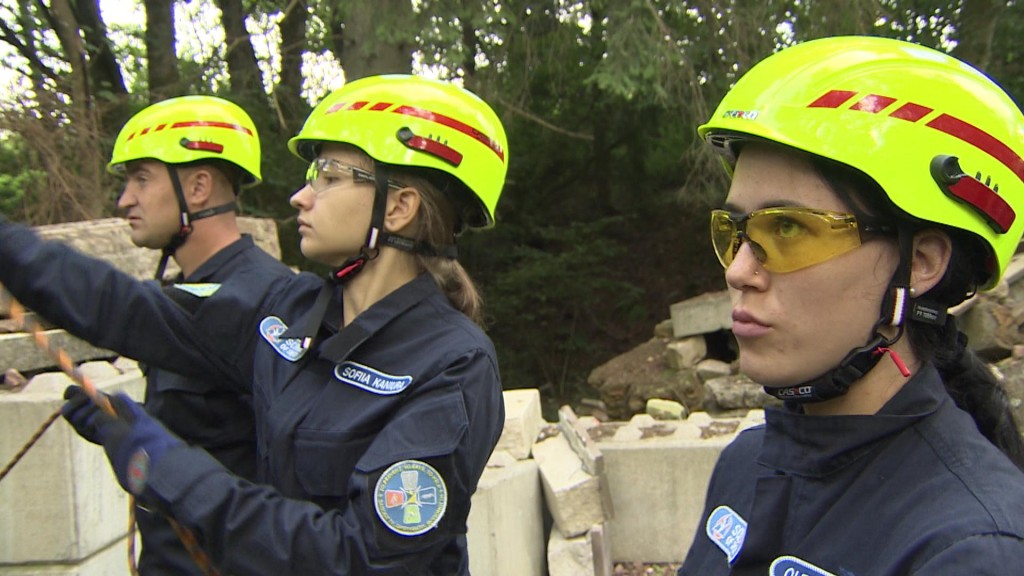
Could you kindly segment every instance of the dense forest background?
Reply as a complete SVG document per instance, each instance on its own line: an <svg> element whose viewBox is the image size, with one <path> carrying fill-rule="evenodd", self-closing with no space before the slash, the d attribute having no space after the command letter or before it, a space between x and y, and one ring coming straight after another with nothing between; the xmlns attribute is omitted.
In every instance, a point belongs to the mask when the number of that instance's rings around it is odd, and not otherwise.
<svg viewBox="0 0 1024 576"><path fill-rule="evenodd" d="M670 304L722 286L721 273L707 242L707 212L727 191L725 174L696 138L695 131L733 81L760 58L790 43L836 34L867 34L903 38L948 51L990 73L1021 103L1024 96L1024 11L1020 0L309 0L0 0L0 211L13 219L39 224L112 216L119 183L103 171L114 138L123 122L143 106L169 96L197 93L216 94L244 106L256 120L262 140L264 184L243 194L243 212L277 220L287 262L319 273L300 257L289 196L301 183L305 167L284 148L318 99L347 80L385 72L413 72L457 79L495 106L509 134L510 171L494 229L464 236L460 243L462 261L483 288L489 311L489 331L499 351L506 388L539 387L549 407L587 395L586 377L593 368L651 338L653 325L668 317Z"/></svg>

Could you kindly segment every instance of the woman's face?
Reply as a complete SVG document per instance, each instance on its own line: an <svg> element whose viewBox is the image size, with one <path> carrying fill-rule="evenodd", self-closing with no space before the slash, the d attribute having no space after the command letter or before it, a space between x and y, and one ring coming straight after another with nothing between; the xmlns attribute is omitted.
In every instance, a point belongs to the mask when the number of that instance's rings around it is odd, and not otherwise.
<svg viewBox="0 0 1024 576"><path fill-rule="evenodd" d="M372 164L366 156L348 147L326 144L318 159L335 161L340 164L328 163L329 167L321 171L313 186L308 182L290 198L290 204L297 209L301 251L307 258L331 266L339 266L351 257L357 256L365 242L370 223L375 191L374 183L355 178L350 171L346 171L346 167L353 167L372 172Z"/></svg>
<svg viewBox="0 0 1024 576"><path fill-rule="evenodd" d="M765 269L745 241L726 270L726 279L732 300L733 332L739 344L741 371L763 386L780 387L805 382L837 366L849 351L866 343L880 314L881 301L897 263L897 249L892 241L877 240L867 242L832 259L787 273L774 273ZM760 144L746 145L738 160L725 207L729 212L744 214L769 207L792 206L843 212L851 211L818 175L807 159L779 147Z"/></svg>

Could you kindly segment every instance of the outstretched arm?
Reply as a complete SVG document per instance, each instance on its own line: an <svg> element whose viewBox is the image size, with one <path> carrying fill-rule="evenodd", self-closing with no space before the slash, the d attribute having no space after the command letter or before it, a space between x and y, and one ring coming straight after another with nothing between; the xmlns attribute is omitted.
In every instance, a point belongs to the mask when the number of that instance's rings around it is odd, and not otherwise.
<svg viewBox="0 0 1024 576"><path fill-rule="evenodd" d="M0 215L0 281L19 301L48 320L91 343L158 367L193 376L208 376L212 373L233 377L235 369L212 353L203 353L198 345L203 339L191 321L191 315L162 293L161 287L156 282L141 282L123 273L104 261L86 256L61 243L43 241L30 228L7 221Z"/></svg>

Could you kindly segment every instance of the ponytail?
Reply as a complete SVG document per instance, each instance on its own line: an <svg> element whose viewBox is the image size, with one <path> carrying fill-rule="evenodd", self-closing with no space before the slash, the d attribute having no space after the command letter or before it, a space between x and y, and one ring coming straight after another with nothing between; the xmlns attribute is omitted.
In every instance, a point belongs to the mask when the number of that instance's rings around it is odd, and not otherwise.
<svg viewBox="0 0 1024 576"><path fill-rule="evenodd" d="M915 322L908 328L909 341L916 355L922 359L930 359L938 369L948 393L959 407L971 415L981 433L1004 453L1019 469L1024 470L1024 444L1005 390L988 365L967 347L967 336L958 330L956 319L950 315L943 326L928 325ZM974 237L957 230L946 229L954 246L947 271L941 282L925 295L931 301L948 308L956 305L972 294L975 287L982 281L975 263L983 260L984 249Z"/></svg>
<svg viewBox="0 0 1024 576"><path fill-rule="evenodd" d="M421 199L419 228L415 239L437 248L455 244L455 232L458 228L458 216L451 201L428 175L393 167L394 178L419 190ZM447 297L454 307L479 325L483 325L483 302L480 294L469 274L457 260L444 255L445 250L437 250L435 254L416 253L415 257L418 269L429 273L437 285Z"/></svg>

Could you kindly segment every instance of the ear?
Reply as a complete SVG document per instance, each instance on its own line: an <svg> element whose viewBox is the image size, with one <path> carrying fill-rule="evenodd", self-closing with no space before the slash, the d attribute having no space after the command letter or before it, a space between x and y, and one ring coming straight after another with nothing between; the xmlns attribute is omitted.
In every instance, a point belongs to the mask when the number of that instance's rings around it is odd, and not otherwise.
<svg viewBox="0 0 1024 576"><path fill-rule="evenodd" d="M910 284L918 296L922 295L934 287L943 277L949 264L952 250L952 242L947 234L937 229L929 229L917 233L913 240L912 263Z"/></svg>
<svg viewBox="0 0 1024 576"><path fill-rule="evenodd" d="M391 191L388 196L385 218L385 229L390 232L399 232L405 229L414 222L421 206L421 194L416 188L408 186L398 190Z"/></svg>
<svg viewBox="0 0 1024 576"><path fill-rule="evenodd" d="M183 186L186 199L190 207L201 208L206 206L213 200L214 192L214 176L208 167L200 166L190 171L184 179Z"/></svg>

